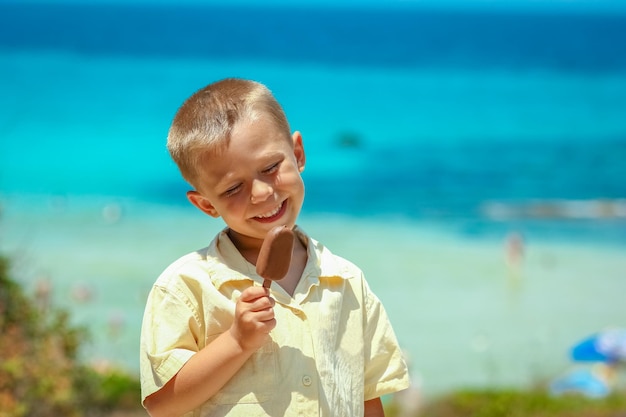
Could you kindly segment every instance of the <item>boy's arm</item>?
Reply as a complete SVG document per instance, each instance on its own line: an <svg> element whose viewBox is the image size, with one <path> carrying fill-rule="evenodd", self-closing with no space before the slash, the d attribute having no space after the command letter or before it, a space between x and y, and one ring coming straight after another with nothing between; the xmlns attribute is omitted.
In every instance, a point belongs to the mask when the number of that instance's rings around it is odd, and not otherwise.
<svg viewBox="0 0 626 417"><path fill-rule="evenodd" d="M364 406L364 417L384 417L384 411L381 400L380 398L376 398L371 400L365 401Z"/></svg>
<svg viewBox="0 0 626 417"><path fill-rule="evenodd" d="M220 390L241 367L252 354L265 343L269 333L276 325L273 308L274 300L269 297L269 290L262 287L253 286L243 291L236 306L235 319L230 329L222 334L212 342L189 359L176 375L159 390L146 398L144 404L150 415L154 417L179 416L200 406Z"/></svg>

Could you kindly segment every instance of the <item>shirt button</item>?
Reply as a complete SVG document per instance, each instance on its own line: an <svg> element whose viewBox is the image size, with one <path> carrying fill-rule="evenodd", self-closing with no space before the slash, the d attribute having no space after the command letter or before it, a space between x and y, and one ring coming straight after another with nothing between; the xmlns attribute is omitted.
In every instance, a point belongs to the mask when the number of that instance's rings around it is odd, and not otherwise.
<svg viewBox="0 0 626 417"><path fill-rule="evenodd" d="M302 382L304 386L310 386L312 382L312 378L310 376L306 375L302 377Z"/></svg>

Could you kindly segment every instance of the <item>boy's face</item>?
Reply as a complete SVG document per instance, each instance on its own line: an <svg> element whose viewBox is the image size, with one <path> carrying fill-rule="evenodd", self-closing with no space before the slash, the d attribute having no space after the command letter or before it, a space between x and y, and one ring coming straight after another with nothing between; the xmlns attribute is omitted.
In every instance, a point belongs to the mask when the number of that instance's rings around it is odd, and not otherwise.
<svg viewBox="0 0 626 417"><path fill-rule="evenodd" d="M272 227L282 225L293 227L301 209L304 197L304 185L300 174L304 170L305 156L300 133L296 131L291 138L287 138L283 132L277 129L269 119L262 117L252 122L242 121L235 126L232 132L230 142L225 150L209 158L207 164L201 170L198 191L189 191L188 197L192 204L213 217L222 217L238 241L253 238L250 243L263 238Z"/></svg>

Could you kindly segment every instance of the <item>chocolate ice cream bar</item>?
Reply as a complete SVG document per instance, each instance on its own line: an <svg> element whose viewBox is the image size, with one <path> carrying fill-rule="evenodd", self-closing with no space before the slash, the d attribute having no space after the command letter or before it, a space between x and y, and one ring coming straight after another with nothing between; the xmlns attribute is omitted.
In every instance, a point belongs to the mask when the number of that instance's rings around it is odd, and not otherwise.
<svg viewBox="0 0 626 417"><path fill-rule="evenodd" d="M278 226L271 229L266 235L258 256L256 266L256 270L259 275L264 278L263 287L269 288L272 280L280 280L287 274L290 265L294 238L293 231L285 226Z"/></svg>

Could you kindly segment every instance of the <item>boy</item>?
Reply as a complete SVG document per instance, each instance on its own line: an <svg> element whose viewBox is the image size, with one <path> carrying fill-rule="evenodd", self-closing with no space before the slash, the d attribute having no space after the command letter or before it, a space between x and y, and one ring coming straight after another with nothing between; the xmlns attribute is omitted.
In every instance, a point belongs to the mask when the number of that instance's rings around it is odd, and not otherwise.
<svg viewBox="0 0 626 417"><path fill-rule="evenodd" d="M190 202L210 217L222 217L227 226L206 248L182 257L167 268L157 280L149 295L142 328L140 361L143 404L152 416L363 416L383 416L380 395L408 388L408 374L397 341L382 305L372 293L358 267L336 256L295 225L304 200L304 187L301 175L306 163L301 133L291 133L284 112L269 90L261 84L241 79L226 79L210 85L192 95L177 112L168 135L168 148L182 175L194 189L186 194ZM287 275L268 289L263 288L254 266L265 235L273 226L284 225L294 230L296 238Z"/></svg>

